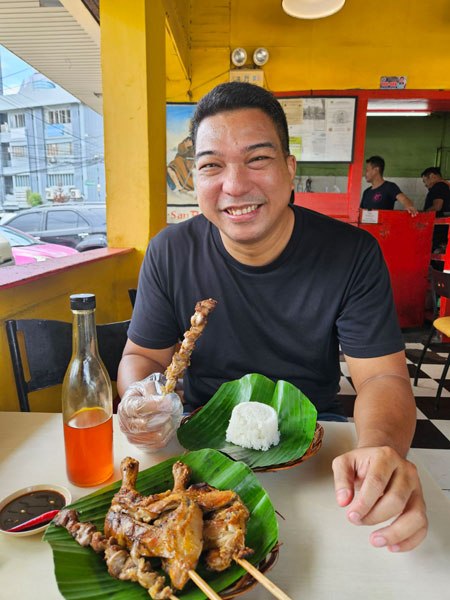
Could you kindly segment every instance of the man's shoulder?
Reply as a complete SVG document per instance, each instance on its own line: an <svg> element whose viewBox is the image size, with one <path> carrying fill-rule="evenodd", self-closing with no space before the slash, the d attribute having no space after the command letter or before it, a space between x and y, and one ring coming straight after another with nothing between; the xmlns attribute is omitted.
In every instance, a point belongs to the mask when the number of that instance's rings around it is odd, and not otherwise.
<svg viewBox="0 0 450 600"><path fill-rule="evenodd" d="M203 235L209 225L209 221L201 214L190 218L180 223L170 224L156 235L151 241L153 243L171 243L173 240L177 242L185 238L192 239L200 235Z"/></svg>
<svg viewBox="0 0 450 600"><path fill-rule="evenodd" d="M304 224L305 231L319 231L330 236L338 236L338 240L346 240L353 241L358 239L362 239L376 242L375 238L368 232L352 224L341 221L337 219L300 206L294 205L294 208L298 213ZM328 238L330 243L337 243L335 237Z"/></svg>
<svg viewBox="0 0 450 600"><path fill-rule="evenodd" d="M383 184L384 187L385 185L385 190L389 191L390 192L396 192L397 194L401 191L397 183L387 180L385 180Z"/></svg>

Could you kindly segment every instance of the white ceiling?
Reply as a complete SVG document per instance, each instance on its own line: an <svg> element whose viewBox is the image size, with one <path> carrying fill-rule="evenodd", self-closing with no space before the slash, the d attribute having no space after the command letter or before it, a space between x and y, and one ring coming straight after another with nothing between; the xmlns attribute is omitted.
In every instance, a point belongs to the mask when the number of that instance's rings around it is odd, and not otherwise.
<svg viewBox="0 0 450 600"><path fill-rule="evenodd" d="M102 114L102 87L100 49L100 27L80 0L62 0L60 6L51 6L60 3L46 0L0 0L0 43L23 60L76 97L98 113ZM75 17L64 7L63 3L70 7L74 4L78 9L72 11ZM50 6L40 6L46 4Z"/></svg>

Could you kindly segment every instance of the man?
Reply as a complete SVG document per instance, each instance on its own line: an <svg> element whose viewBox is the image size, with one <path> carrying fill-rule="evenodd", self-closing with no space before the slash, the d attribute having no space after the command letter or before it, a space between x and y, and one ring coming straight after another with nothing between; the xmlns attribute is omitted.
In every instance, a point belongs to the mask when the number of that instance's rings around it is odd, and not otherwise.
<svg viewBox="0 0 450 600"><path fill-rule="evenodd" d="M387 181L383 178L385 163L384 159L379 156L372 156L366 160L365 178L368 183L371 183L371 187L366 189L363 194L360 206L363 209L386 210L393 210L396 199L404 206L411 216L417 215L418 211L413 205L411 200L405 195L395 183Z"/></svg>
<svg viewBox="0 0 450 600"><path fill-rule="evenodd" d="M442 178L440 169L436 167L429 167L423 171L421 175L423 183L428 190L424 206L424 212L436 212L436 218L443 217L445 212L450 212L450 188L448 182Z"/></svg>
<svg viewBox="0 0 450 600"><path fill-rule="evenodd" d="M343 349L357 393L354 415L358 436L358 448L335 459L333 466L338 505L345 506L351 523L375 525L396 516L395 522L372 533L371 544L395 551L411 550L425 538L427 527L423 497L415 467L405 459L415 427L415 405L390 288L389 276L376 240L367 232L289 203L297 161L289 154L287 122L278 100L263 88L239 82L218 85L199 102L191 127L195 153L197 195L202 215L164 230L151 240L141 271L131 326L119 371L118 388L121 396L130 385L155 372L163 372L170 362L176 343L187 327L196 301L211 297L218 301L184 375L185 409L190 410L208 401L222 383L256 371L275 380L286 379L302 390L316 406L320 415L341 412L336 397L339 387L339 343ZM134 429L143 428L140 414L128 417Z"/></svg>

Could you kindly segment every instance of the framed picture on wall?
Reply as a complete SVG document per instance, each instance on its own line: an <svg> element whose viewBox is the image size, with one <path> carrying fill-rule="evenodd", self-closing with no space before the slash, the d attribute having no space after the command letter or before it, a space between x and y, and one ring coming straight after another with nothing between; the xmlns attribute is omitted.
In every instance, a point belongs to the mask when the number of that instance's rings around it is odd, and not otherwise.
<svg viewBox="0 0 450 600"><path fill-rule="evenodd" d="M166 157L167 193L167 223L176 223L187 219L199 213L198 205L196 197L194 175L194 154L192 140L190 136L190 126L196 105L191 103L177 104L173 103L166 106L167 135Z"/></svg>

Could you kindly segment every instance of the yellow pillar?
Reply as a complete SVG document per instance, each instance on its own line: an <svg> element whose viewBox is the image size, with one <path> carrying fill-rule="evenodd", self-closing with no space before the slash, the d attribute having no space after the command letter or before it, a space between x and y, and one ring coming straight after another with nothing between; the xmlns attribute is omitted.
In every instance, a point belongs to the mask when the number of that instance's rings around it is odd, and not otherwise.
<svg viewBox="0 0 450 600"><path fill-rule="evenodd" d="M161 0L135 0L131 3L114 0L101 0L100 7L101 46L107 207L108 244L112 247L134 247L141 251L145 249L149 239L166 225L166 184L165 55L165 18Z"/></svg>

